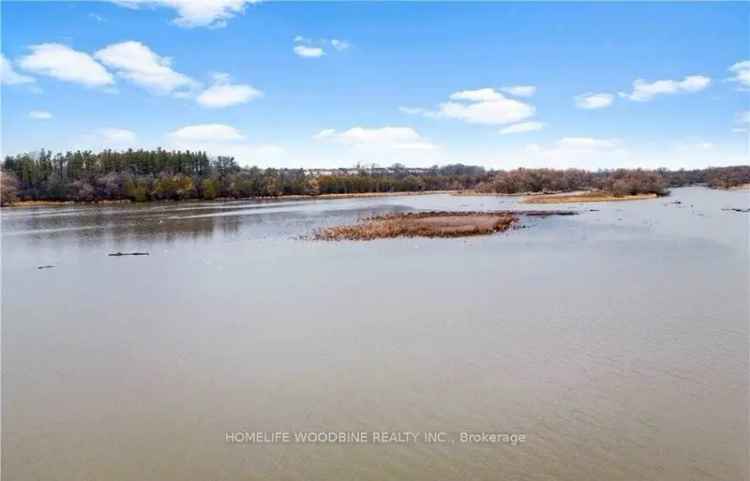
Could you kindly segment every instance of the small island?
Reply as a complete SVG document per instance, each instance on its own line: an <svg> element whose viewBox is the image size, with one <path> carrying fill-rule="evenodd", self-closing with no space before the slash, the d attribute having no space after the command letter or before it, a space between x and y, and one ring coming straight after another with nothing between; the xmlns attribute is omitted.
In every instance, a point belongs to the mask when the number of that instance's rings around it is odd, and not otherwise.
<svg viewBox="0 0 750 481"><path fill-rule="evenodd" d="M531 216L544 217L554 215L576 215L574 211L501 211L479 212L432 211L428 212L411 212L371 217L354 224L320 229L313 234L312 238L316 240L370 240L403 237L449 238L492 234L505 231L516 224L521 216Z"/></svg>
<svg viewBox="0 0 750 481"><path fill-rule="evenodd" d="M535 204L581 203L598 202L624 201L654 199L660 195L653 193L648 193L626 194L618 195L604 191L589 191L588 192L557 194L543 194L526 196L522 199L522 203Z"/></svg>

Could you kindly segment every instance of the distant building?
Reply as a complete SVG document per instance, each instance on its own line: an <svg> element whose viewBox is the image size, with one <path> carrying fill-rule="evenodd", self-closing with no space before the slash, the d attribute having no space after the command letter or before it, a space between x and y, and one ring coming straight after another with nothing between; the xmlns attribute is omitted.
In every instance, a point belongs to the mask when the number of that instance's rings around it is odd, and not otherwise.
<svg viewBox="0 0 750 481"><path fill-rule="evenodd" d="M418 175L429 174L433 170L430 168L406 168L378 167L373 166L371 167L349 168L323 169L306 169L305 174L312 177L329 176L344 176L367 175L373 175L378 176L399 174Z"/></svg>

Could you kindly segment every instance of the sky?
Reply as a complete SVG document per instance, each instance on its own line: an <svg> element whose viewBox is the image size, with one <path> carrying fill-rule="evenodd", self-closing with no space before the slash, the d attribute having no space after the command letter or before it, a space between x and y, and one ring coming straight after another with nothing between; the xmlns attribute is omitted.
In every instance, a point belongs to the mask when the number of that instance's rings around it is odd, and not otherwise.
<svg viewBox="0 0 750 481"><path fill-rule="evenodd" d="M360 164L427 166L461 162L499 170L520 167L581 168L692 168L749 163L750 94L750 3L653 3L251 2L244 0L120 0L109 2L1 2L1 64L2 155L47 150L154 148L205 150L212 155L232 155L242 165L315 168L348 167Z"/></svg>

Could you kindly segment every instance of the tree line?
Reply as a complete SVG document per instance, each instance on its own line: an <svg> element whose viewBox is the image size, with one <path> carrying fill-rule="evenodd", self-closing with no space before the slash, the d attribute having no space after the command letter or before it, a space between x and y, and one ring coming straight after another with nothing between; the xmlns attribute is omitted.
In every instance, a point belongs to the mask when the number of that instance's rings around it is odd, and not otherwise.
<svg viewBox="0 0 750 481"><path fill-rule="evenodd" d="M490 180L479 185L476 190L484 192L511 194L533 192L569 192L583 190L599 190L619 196L652 193L659 195L666 195L668 183L666 177L667 171L662 172L637 169L622 169L593 172L577 169L556 170L552 169L520 169L496 172Z"/></svg>
<svg viewBox="0 0 750 481"><path fill-rule="evenodd" d="M682 169L672 171L665 169L648 170L642 169L626 169L602 170L594 172L577 169L558 170L554 169L527 169L521 168L508 171L499 171L492 173L490 179L479 184L477 190L485 192L513 194L531 192L568 192L580 190L600 190L617 196L643 194L665 195L670 187L679 187L691 185L705 185L712 188L730 188L750 183L750 166L733 166L729 167L711 167L703 169L686 170Z"/></svg>
<svg viewBox="0 0 750 481"><path fill-rule="evenodd" d="M27 154L6 157L2 165L2 204L8 204L17 200L66 201L79 201L84 202L129 200L138 202L160 200L272 197L292 195L349 194L353 193L467 189L477 185L486 175L484 168L458 164L428 169L416 175L401 165L395 165L384 173L373 174L369 169L363 168L353 175L313 175L301 169L282 169L250 167L240 167L232 157L211 158L204 152L156 150L103 151L99 153L79 151L54 154L46 149L35 155Z"/></svg>
<svg viewBox="0 0 750 481"><path fill-rule="evenodd" d="M506 171L487 171L481 167L456 164L414 171L397 164L387 169L359 169L355 173L320 175L312 174L302 169L281 169L250 167L240 167L232 157L210 158L205 152L156 150L99 151L79 151L54 154L44 149L36 155L26 154L6 157L2 165L0 196L3 206L17 200L76 201L128 200L135 201L268 197L291 195L350 194L377 192L404 192L438 190L474 190L497 193L552 192L598 189L617 195L648 193L665 194L669 187L702 184L717 188L728 188L750 182L750 166L744 166L673 171L665 170L622 169L592 172L578 169L517 169Z"/></svg>

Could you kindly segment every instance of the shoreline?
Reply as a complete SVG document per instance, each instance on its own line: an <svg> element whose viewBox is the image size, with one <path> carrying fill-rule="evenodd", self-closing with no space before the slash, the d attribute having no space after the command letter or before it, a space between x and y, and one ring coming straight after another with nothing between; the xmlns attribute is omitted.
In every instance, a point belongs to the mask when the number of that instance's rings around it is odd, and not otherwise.
<svg viewBox="0 0 750 481"><path fill-rule="evenodd" d="M521 203L536 204L605 202L613 202L639 200L646 200L661 197L657 194L642 194L619 196L593 191L500 193L471 190L431 190L428 191L376 192L307 195L303 194L295 194L275 196L245 197L236 198L230 197L220 197L213 199L204 199L196 198L177 200L151 200L140 202L133 201L129 199L115 200L106 199L95 201L72 201L38 200L18 201L8 205L0 206L0 209L15 209L45 207L89 206L94 207L127 204L140 204L144 205L162 203L199 202L272 201L299 200L320 200L362 198L371 198L405 196L436 195L444 194L459 197L521 197ZM698 187L729 192L750 192L750 183L728 188L714 188L703 185L688 185L674 188Z"/></svg>
<svg viewBox="0 0 750 481"><path fill-rule="evenodd" d="M79 201L47 201L41 200L19 201L9 205L2 206L2 208L62 207L71 206L90 206L94 207L102 205L139 204L145 205L159 203L202 202L226 202L254 200L259 201L265 201L335 199L360 198L369 198L403 196L433 195L442 194L450 194L454 191L442 190L434 191L377 192L309 195L295 194L276 196L246 197L237 198L229 197L221 197L213 199L203 199L161 200L152 200L141 202L137 202L127 199L119 200Z"/></svg>

